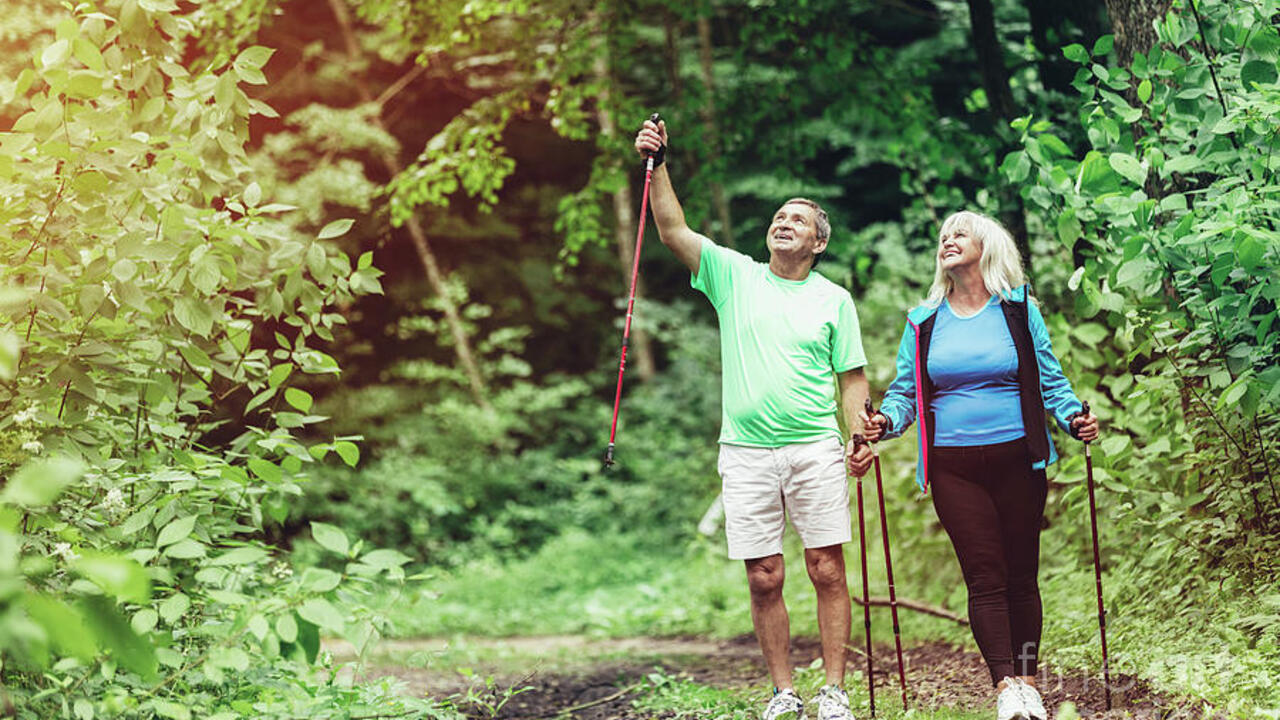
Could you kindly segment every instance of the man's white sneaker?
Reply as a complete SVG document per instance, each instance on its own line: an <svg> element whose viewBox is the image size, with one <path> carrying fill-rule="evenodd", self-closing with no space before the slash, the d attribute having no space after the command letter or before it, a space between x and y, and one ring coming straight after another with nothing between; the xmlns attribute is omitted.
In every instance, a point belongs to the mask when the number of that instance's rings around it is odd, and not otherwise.
<svg viewBox="0 0 1280 720"><path fill-rule="evenodd" d="M1017 679L1007 677L1002 680L1005 684L1005 688L997 695L997 720L1013 720L1017 718L1021 720L1030 720L1028 713L1023 701L1020 685Z"/></svg>
<svg viewBox="0 0 1280 720"><path fill-rule="evenodd" d="M844 690L834 685L825 685L820 690L815 701L818 705L818 720L853 720L854 717L850 709L848 696Z"/></svg>
<svg viewBox="0 0 1280 720"><path fill-rule="evenodd" d="M805 720L804 703L792 689L785 689L775 693L766 708L762 717L763 720Z"/></svg>
<svg viewBox="0 0 1280 720"><path fill-rule="evenodd" d="M1019 694L1023 702L1024 707L1031 720L1048 720L1048 714L1040 694L1036 688L1020 678L1014 679L1019 689Z"/></svg>

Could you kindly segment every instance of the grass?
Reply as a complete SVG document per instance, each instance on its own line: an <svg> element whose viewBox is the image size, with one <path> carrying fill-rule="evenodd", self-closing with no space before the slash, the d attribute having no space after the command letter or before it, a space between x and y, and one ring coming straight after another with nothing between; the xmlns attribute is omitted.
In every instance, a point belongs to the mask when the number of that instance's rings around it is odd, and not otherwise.
<svg viewBox="0 0 1280 720"><path fill-rule="evenodd" d="M447 662L481 663L497 651L466 641L467 636L584 635L591 637L694 636L729 638L752 632L743 564L723 557L722 539L698 538L678 547L658 547L642 538L624 536L598 537L572 529L524 559L503 563L483 561L436 575L391 612L395 636L453 637L457 650ZM1108 639L1113 673L1135 674L1148 680L1160 692L1201 697L1226 714L1280 719L1280 633L1242 632L1241 625L1280 615L1280 596L1252 594L1202 581L1194 599L1175 608L1152 600L1141 578L1126 575L1124 569L1109 569L1104 578L1108 615ZM1042 657L1057 669L1097 672L1100 662L1093 571L1089 560L1051 529L1043 538L1041 588L1045 611ZM946 537L904 513L894 530L894 557L900 595L964 612L966 592ZM740 692L695 687L690 681L669 677L644 695L655 711L673 705L710 708L708 717L738 717L740 712L758 712L758 698L746 701ZM784 590L794 635L817 635L813 591L803 571L802 552L789 532L786 556L789 577ZM909 612L901 620L905 643L942 639L973 648L969 630L949 621ZM892 642L888 611L873 609L874 638L879 644ZM872 595L885 595L886 583L878 552L870 560ZM856 541L847 553L851 587L859 587ZM878 536L870 525L872 549L878 550Z"/></svg>

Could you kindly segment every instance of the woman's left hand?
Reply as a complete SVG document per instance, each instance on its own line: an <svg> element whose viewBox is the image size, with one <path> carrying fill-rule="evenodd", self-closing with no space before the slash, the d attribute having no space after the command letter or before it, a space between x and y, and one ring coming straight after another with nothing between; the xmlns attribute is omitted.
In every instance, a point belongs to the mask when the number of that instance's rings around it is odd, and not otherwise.
<svg viewBox="0 0 1280 720"><path fill-rule="evenodd" d="M1075 430L1078 439L1084 442L1091 442L1097 439L1099 435L1099 425L1097 417L1091 413L1087 414L1079 415L1072 420L1072 426Z"/></svg>

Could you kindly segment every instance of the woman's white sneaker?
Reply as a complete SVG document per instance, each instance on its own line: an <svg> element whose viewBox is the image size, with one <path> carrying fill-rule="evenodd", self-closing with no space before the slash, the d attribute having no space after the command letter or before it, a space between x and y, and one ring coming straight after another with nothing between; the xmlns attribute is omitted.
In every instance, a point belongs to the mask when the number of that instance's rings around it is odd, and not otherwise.
<svg viewBox="0 0 1280 720"><path fill-rule="evenodd" d="M821 688L816 699L818 706L818 720L854 720L853 715L850 709L848 696L842 689L834 685L827 685Z"/></svg>
<svg viewBox="0 0 1280 720"><path fill-rule="evenodd" d="M1024 707L1031 720L1048 720L1048 714L1040 694L1036 688L1020 678L1015 678L1014 681L1017 685L1019 690L1019 694L1023 702Z"/></svg>
<svg viewBox="0 0 1280 720"><path fill-rule="evenodd" d="M1002 680L1006 687L997 695L997 720L1031 720L1023 699L1019 680L1007 677Z"/></svg>

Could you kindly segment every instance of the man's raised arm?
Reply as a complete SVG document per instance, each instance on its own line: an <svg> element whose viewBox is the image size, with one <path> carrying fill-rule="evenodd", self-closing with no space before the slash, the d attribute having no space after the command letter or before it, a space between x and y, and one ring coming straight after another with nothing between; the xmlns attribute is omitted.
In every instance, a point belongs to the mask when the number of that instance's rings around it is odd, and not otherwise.
<svg viewBox="0 0 1280 720"><path fill-rule="evenodd" d="M650 195L650 206L661 240L694 275L698 274L701 254L701 236L688 227L682 208L672 186L666 164L656 167L651 178ZM654 122L646 120L636 137L635 148L642 156L657 152L667 144L667 134L664 121Z"/></svg>

